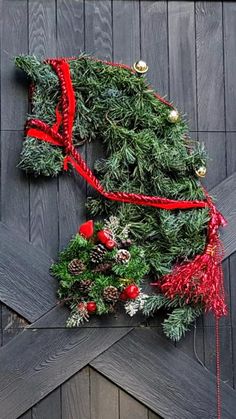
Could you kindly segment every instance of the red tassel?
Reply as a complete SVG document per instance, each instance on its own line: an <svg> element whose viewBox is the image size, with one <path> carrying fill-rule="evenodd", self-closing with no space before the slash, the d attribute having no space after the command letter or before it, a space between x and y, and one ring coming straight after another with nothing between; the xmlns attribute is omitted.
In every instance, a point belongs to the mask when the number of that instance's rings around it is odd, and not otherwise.
<svg viewBox="0 0 236 419"><path fill-rule="evenodd" d="M183 263L176 266L170 274L164 276L156 283L151 285L158 285L164 295L171 299L177 296L184 299L187 304L192 303L197 304L202 303L206 311L211 311L215 314L217 318L227 314L227 309L224 298L223 278L222 265L221 263L223 254L218 234L218 229L220 225L225 225L226 222L222 215L218 212L212 202L209 202L211 217L208 227L208 243L203 254L195 257L192 261Z"/></svg>

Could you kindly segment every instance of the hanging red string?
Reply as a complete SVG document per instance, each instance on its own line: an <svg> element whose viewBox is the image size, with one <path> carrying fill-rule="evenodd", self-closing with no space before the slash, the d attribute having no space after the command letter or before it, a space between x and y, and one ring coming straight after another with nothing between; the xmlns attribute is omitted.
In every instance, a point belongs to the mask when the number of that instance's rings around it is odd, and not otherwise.
<svg viewBox="0 0 236 419"><path fill-rule="evenodd" d="M222 265L222 250L218 233L219 227L226 224L225 220L216 208L209 196L205 190L206 200L196 200L192 201L178 200L133 193L106 191L87 165L73 145L72 134L76 105L74 92L70 72L69 60L61 58L47 60L57 74L61 88L61 96L60 105L63 112L59 112L59 104L56 109L56 122L52 127L38 119L32 119L27 122L26 135L48 142L53 145L64 147L65 156L64 163L64 170L68 170L68 164L72 165L77 172L99 193L104 197L111 200L138 205L150 206L167 210L199 208L209 207L210 219L208 226L207 242L203 254L197 256L192 260L176 266L171 273L165 276L155 283L168 298L172 298L177 295L182 298L188 303L203 303L206 311L212 310L216 317L216 359L217 381L217 418L220 419L221 412L220 391L220 367L219 334L218 322L220 317L226 314L227 310L224 297ZM168 106L173 107L170 103L154 92L154 96ZM102 62L108 65L117 66L132 71L128 66L107 62ZM62 134L58 132L60 125Z"/></svg>

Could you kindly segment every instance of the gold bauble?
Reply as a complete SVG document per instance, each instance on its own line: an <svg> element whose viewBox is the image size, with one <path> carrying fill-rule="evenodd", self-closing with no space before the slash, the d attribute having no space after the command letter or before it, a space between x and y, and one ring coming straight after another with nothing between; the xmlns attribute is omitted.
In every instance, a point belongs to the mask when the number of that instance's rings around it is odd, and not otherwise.
<svg viewBox="0 0 236 419"><path fill-rule="evenodd" d="M172 123L176 123L178 122L180 117L179 118L179 114L177 110L173 109L169 112L168 119L168 121Z"/></svg>
<svg viewBox="0 0 236 419"><path fill-rule="evenodd" d="M205 166L202 166L197 169L195 171L198 177L204 178L206 175L206 173L207 171Z"/></svg>
<svg viewBox="0 0 236 419"><path fill-rule="evenodd" d="M142 60L138 60L140 61L135 62L133 65L134 70L139 74L145 74L148 70L148 65Z"/></svg>

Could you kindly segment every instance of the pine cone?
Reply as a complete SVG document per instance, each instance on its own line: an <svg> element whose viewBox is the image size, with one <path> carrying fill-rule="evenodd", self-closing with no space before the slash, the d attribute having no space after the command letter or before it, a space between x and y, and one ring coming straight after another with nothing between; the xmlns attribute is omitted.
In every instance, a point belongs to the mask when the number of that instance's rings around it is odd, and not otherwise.
<svg viewBox="0 0 236 419"><path fill-rule="evenodd" d="M106 273L110 271L111 271L113 264L110 262L106 262L108 263L102 263L96 266L93 270L93 272L97 272Z"/></svg>
<svg viewBox="0 0 236 419"><path fill-rule="evenodd" d="M75 258L68 264L68 269L71 275L75 275L75 276L79 275L85 270L85 266L83 262L79 259Z"/></svg>
<svg viewBox="0 0 236 419"><path fill-rule="evenodd" d="M94 263L98 263L102 262L103 259L106 252L107 252L106 248L101 244L97 244L91 252L91 261Z"/></svg>
<svg viewBox="0 0 236 419"><path fill-rule="evenodd" d="M110 302L114 302L118 301L120 293L116 287L112 286L108 286L104 288L103 293L103 297L105 301Z"/></svg>
<svg viewBox="0 0 236 419"><path fill-rule="evenodd" d="M130 259L131 256L129 251L125 249L121 249L117 251L116 258L116 262L121 263L128 263Z"/></svg>
<svg viewBox="0 0 236 419"><path fill-rule="evenodd" d="M82 293L84 294L88 294L91 291L93 283L92 280L88 279L83 279L85 280L77 281L77 290Z"/></svg>

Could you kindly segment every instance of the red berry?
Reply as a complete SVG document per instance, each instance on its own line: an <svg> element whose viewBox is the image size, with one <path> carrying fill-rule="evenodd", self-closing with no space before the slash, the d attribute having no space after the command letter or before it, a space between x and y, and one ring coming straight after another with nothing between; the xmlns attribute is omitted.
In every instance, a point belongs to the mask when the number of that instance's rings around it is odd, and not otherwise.
<svg viewBox="0 0 236 419"><path fill-rule="evenodd" d="M116 247L117 244L116 243L114 240L111 239L109 240L105 243L106 248L110 250L111 250Z"/></svg>
<svg viewBox="0 0 236 419"><path fill-rule="evenodd" d="M129 285L125 288L123 292L126 294L127 298L132 299L136 299L138 296L140 292L139 287L137 285L133 284L132 284L130 285Z"/></svg>
<svg viewBox="0 0 236 419"><path fill-rule="evenodd" d="M88 301L86 307L88 312L91 313L95 313L97 309L97 306L95 302L91 301L89 303Z"/></svg>
<svg viewBox="0 0 236 419"><path fill-rule="evenodd" d="M88 239L92 237L94 233L94 224L93 220L89 220L81 225L79 229L79 234Z"/></svg>

